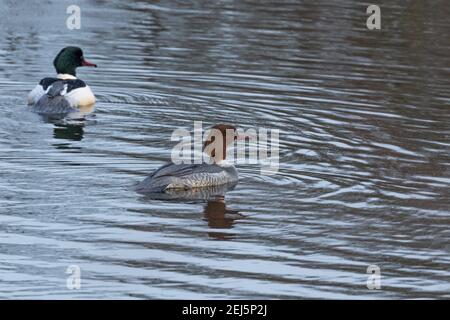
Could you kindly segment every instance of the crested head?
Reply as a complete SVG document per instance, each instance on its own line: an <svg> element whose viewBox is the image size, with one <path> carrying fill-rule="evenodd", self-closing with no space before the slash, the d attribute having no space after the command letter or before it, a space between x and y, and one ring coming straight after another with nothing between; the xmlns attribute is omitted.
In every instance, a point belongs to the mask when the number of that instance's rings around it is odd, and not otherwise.
<svg viewBox="0 0 450 320"><path fill-rule="evenodd" d="M204 144L204 152L208 154L212 158L215 163L219 163L224 160L225 160L227 147L233 143L237 138L236 128L234 126L226 124L219 124L212 127L208 136Z"/></svg>
<svg viewBox="0 0 450 320"><path fill-rule="evenodd" d="M68 74L76 76L76 68L83 66L88 66L97 67L96 65L86 61L83 55L83 51L78 47L69 46L62 49L54 59L53 64L58 74Z"/></svg>

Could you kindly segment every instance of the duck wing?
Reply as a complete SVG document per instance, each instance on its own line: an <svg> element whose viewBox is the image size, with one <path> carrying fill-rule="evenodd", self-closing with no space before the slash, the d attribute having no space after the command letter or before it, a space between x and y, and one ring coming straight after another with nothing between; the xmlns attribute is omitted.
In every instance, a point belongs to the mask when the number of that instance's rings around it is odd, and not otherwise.
<svg viewBox="0 0 450 320"><path fill-rule="evenodd" d="M137 186L137 190L141 192L163 192L170 185L176 185L180 188L184 186L187 189L192 188L192 180L211 180L211 174L223 174L223 170L220 166L204 164L178 164L168 163L155 171L151 174Z"/></svg>
<svg viewBox="0 0 450 320"><path fill-rule="evenodd" d="M221 167L217 165L201 164L177 164L169 163L154 171L149 177L153 178L157 178L165 176L173 176L182 177L190 175L198 172L207 173L219 173L223 171Z"/></svg>

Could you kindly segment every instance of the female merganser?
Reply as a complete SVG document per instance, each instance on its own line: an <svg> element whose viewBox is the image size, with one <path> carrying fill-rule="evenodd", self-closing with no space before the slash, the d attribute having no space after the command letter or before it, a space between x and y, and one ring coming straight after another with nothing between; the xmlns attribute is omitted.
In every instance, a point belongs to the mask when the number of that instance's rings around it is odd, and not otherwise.
<svg viewBox="0 0 450 320"><path fill-rule="evenodd" d="M204 152L212 159L212 164L203 163L201 164L180 164L168 163L155 171L137 186L137 191L145 193L151 193L166 192L170 190L185 190L229 184L235 184L238 180L238 174L236 168L225 160L227 147L237 139L236 128L230 125L221 124L212 127L212 130L204 145ZM210 145L215 141L216 136L222 138L222 150L217 150Z"/></svg>
<svg viewBox="0 0 450 320"><path fill-rule="evenodd" d="M95 97L89 87L81 80L76 78L76 68L83 66L96 67L98 66L85 60L81 49L77 47L66 47L60 51L54 60L53 63L57 73L57 78L44 78L39 83L28 95L28 104L33 106L33 110L40 113L64 113L72 111L77 108L89 106L95 104Z"/></svg>
<svg viewBox="0 0 450 320"><path fill-rule="evenodd" d="M215 200L225 196L226 192L233 190L237 184L237 180L236 182L219 185L209 186L200 188L182 189L167 189L162 192L160 190L156 192L149 191L145 188L141 190L140 189L136 190L143 195L145 200L158 200L176 202L184 202L189 201L190 203L194 203L198 202L203 203L206 201Z"/></svg>

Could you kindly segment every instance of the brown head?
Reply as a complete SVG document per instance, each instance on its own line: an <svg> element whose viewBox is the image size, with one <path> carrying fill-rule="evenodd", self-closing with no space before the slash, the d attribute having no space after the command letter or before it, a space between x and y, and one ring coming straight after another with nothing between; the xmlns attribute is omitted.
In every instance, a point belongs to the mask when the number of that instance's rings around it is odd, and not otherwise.
<svg viewBox="0 0 450 320"><path fill-rule="evenodd" d="M219 124L212 127L208 136L204 144L204 152L212 158L214 163L218 163L226 158L226 151L227 147L233 143L237 138L236 128L234 126L225 124Z"/></svg>

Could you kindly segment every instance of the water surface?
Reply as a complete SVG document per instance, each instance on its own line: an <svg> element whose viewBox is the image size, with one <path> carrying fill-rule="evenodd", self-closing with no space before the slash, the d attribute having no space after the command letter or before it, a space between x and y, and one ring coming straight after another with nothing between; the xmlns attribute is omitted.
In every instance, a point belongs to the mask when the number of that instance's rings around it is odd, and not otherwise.
<svg viewBox="0 0 450 320"><path fill-rule="evenodd" d="M382 31L369 31L365 26L367 4L350 1L194 1L78 1L82 11L82 30L67 30L65 9L73 1L20 2L5 1L0 3L0 151L0 298L247 298L450 298L450 100L449 93L450 81L450 6L447 1L379 1L382 12ZM134 191L134 186L170 158L172 131L178 128L192 130L194 121L203 121L205 127L226 121L242 128L280 129L280 170L276 176L262 176L258 165L239 165L240 183L222 197L208 200L174 201L143 196ZM83 47L86 58L100 65L98 69L80 69L78 75L90 85L98 99L95 111L86 117L48 120L28 111L25 96L42 77L53 75L52 60L58 51L69 44ZM83 273L81 290L66 289L67 266L78 265ZM373 263L381 268L382 290L368 290L366 268Z"/></svg>

